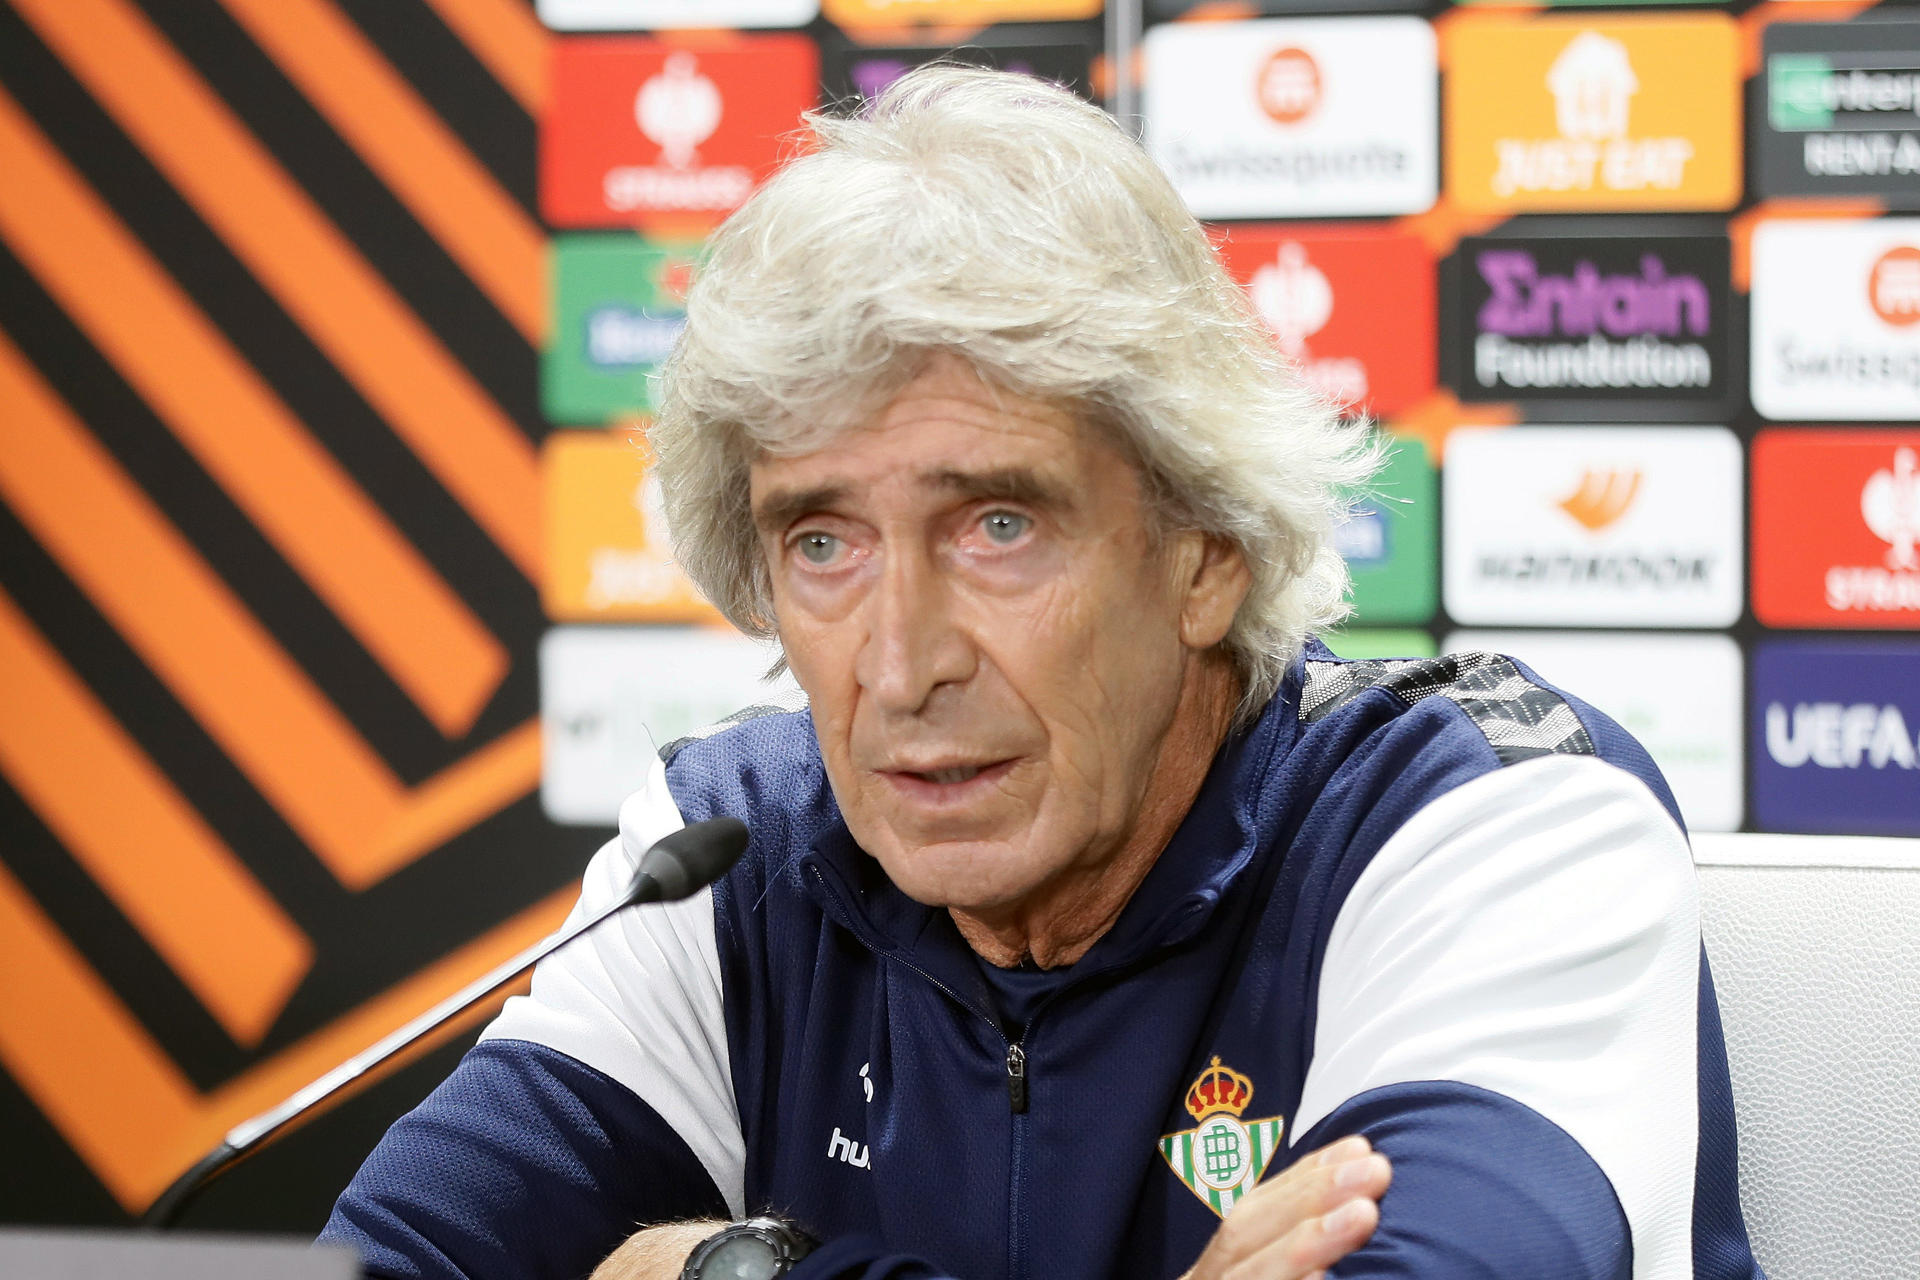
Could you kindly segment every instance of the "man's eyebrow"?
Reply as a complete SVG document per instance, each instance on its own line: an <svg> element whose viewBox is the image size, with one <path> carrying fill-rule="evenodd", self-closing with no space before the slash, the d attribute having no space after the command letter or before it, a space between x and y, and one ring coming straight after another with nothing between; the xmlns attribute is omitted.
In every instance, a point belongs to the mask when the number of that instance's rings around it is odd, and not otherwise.
<svg viewBox="0 0 1920 1280"><path fill-rule="evenodd" d="M947 491L968 499L1006 501L1039 508L1066 508L1072 505L1071 496L1065 489L1027 468L1013 467L983 471L964 471L956 469L942 469L925 473L917 478L921 484Z"/></svg>
<svg viewBox="0 0 1920 1280"><path fill-rule="evenodd" d="M756 526L767 533L778 533L800 518L843 501L849 492L848 486L841 484L826 484L804 489L774 490L755 506L753 515Z"/></svg>

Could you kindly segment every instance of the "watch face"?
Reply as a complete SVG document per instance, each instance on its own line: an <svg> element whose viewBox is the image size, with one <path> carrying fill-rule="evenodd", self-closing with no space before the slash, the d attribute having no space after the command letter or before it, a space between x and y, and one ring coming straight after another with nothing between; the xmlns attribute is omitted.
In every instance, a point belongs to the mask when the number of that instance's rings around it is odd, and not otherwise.
<svg viewBox="0 0 1920 1280"><path fill-rule="evenodd" d="M772 1280L784 1271L783 1259L772 1243L756 1234L741 1232L721 1241L700 1260L699 1280Z"/></svg>

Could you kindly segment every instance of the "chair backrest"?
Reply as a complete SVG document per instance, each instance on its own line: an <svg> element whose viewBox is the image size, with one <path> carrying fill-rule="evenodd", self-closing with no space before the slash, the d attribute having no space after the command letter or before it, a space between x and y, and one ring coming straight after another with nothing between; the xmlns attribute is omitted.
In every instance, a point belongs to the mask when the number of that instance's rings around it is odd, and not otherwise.
<svg viewBox="0 0 1920 1280"><path fill-rule="evenodd" d="M1705 834L1693 838L1702 895L1702 925L1720 1004L1738 1117L1741 1197L1756 1256L1772 1280L1913 1280L1920 1275L1920 840Z"/></svg>

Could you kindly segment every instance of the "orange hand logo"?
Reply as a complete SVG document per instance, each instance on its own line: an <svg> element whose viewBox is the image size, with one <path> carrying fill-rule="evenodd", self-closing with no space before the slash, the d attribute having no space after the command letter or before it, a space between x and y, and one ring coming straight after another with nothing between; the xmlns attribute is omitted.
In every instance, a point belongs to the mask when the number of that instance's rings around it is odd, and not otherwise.
<svg viewBox="0 0 1920 1280"><path fill-rule="evenodd" d="M1579 485L1574 492L1556 505L1589 531L1596 532L1612 524L1622 517L1636 499L1643 475L1638 469L1624 470L1602 470L1589 467L1584 471Z"/></svg>

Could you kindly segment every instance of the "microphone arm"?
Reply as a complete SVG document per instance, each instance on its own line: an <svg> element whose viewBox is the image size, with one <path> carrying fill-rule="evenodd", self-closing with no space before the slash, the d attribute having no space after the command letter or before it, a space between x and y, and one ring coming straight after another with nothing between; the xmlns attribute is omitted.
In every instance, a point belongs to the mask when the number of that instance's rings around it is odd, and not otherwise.
<svg viewBox="0 0 1920 1280"><path fill-rule="evenodd" d="M737 819L722 817L685 827L662 838L646 852L626 889L608 906L521 951L301 1089L281 1103L233 1127L216 1147L172 1183L141 1217L143 1228L168 1229L190 1200L210 1182L286 1130L292 1122L552 954L632 904L684 899L715 881L730 868L747 846L747 827Z"/></svg>

